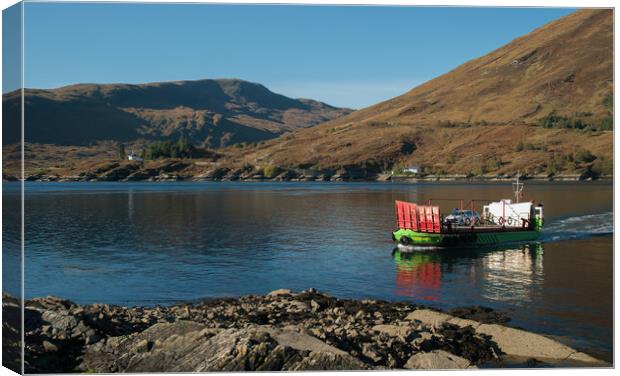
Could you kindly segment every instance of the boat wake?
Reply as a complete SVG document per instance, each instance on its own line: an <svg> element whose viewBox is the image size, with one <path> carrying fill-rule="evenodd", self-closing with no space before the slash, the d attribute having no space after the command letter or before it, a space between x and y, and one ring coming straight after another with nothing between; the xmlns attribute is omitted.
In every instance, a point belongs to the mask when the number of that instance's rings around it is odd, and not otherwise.
<svg viewBox="0 0 620 376"><path fill-rule="evenodd" d="M594 236L608 235L613 234L613 212L605 212L607 213L594 214L570 217L562 219L551 221L544 227L539 240L544 241L554 241L576 239L584 238Z"/></svg>

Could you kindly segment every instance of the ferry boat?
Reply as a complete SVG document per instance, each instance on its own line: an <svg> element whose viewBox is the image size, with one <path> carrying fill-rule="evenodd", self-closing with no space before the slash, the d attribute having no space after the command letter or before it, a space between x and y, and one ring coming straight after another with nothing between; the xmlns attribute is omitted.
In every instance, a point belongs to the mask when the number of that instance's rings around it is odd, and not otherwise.
<svg viewBox="0 0 620 376"><path fill-rule="evenodd" d="M443 217L439 207L432 203L445 199L429 199L426 205L420 205L415 203L400 201L396 201L396 217L398 229L392 233L393 240L404 246L456 247L490 245L511 242L535 241L539 236L544 223L543 205L520 201L524 185L518 179L513 184L515 200L503 199L493 202L488 202L480 200L472 200L465 206L463 200L447 199L450 201L460 201L460 208L455 208L450 215ZM483 205L482 215L475 211L476 204Z"/></svg>

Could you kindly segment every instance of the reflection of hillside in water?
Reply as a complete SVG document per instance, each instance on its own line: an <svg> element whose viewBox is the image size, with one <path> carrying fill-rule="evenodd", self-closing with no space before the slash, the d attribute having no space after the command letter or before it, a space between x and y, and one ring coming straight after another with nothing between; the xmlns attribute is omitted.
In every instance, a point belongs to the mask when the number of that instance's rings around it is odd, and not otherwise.
<svg viewBox="0 0 620 376"><path fill-rule="evenodd" d="M468 284L473 288L479 288L483 297L490 300L523 302L532 300L533 286L543 281L543 245L539 243L533 243L507 249L488 249L484 250L458 249L424 252L404 252L396 248L393 253L393 258L396 268L395 295L433 301L438 300L441 293L442 279L442 271L448 276L456 269L463 268L469 276Z"/></svg>

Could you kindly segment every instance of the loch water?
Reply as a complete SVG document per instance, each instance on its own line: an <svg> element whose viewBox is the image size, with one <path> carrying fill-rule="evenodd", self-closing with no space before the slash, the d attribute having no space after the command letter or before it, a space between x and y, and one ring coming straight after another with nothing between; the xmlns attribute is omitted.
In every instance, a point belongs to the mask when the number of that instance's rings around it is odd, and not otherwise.
<svg viewBox="0 0 620 376"><path fill-rule="evenodd" d="M511 325L555 337L564 343L606 360L613 358L613 185L608 183L526 183L525 199L544 203L546 223L539 242L475 249L457 249L407 253L396 250L390 236L395 226L394 200L421 202L434 198L495 199L512 197L511 183L231 183L191 182L159 183L27 183L24 207L25 298L55 295L81 303L97 302L124 305L152 305L214 297L262 294L281 288L300 290L312 287L340 298L370 298L410 302L444 309L479 305L505 312L512 318ZM3 290L18 295L20 287L18 278L21 231L20 183L3 183ZM444 213L459 203L445 201L439 203Z"/></svg>

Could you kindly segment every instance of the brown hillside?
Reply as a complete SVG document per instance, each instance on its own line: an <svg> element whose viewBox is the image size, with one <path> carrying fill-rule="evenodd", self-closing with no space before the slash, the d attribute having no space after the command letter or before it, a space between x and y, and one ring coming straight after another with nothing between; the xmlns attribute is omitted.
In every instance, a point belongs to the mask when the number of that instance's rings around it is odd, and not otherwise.
<svg viewBox="0 0 620 376"><path fill-rule="evenodd" d="M49 90L29 89L25 90L25 125L27 142L64 145L87 145L100 140L131 141L138 139L178 138L182 134L189 138L198 146L218 147L245 141L249 142L273 138L285 132L318 124L351 112L346 109L336 108L320 102L303 99L293 99L272 92L262 85L236 79L205 80L155 83L137 85L121 84L80 84ZM3 123L19 122L20 95L17 91L3 96ZM3 135L5 145L17 142L20 137L5 126Z"/></svg>
<svg viewBox="0 0 620 376"><path fill-rule="evenodd" d="M518 169L533 174L569 172L579 172L592 167L610 169L612 155L611 108L613 88L613 10L580 10L531 32L484 56L470 61L445 74L417 87L403 95L306 130L301 130L268 142L265 146L246 153L238 160L254 164L271 164L301 169L363 170L366 175L408 165L425 166L430 173L513 173ZM580 149L586 149L596 157L594 161L588 156Z"/></svg>

